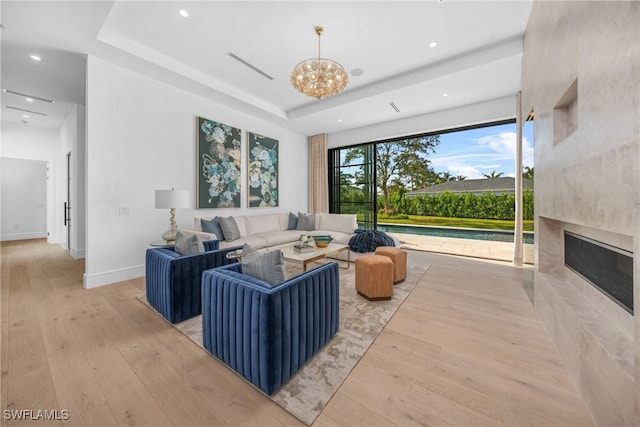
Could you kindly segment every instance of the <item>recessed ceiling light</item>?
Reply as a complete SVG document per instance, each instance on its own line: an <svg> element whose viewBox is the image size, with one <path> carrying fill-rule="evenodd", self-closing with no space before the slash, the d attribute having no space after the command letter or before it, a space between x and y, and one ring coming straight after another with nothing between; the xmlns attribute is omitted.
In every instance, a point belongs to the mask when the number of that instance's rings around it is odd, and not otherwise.
<svg viewBox="0 0 640 427"><path fill-rule="evenodd" d="M36 62L41 62L42 60L42 59L39 55L33 54L29 56L31 60L35 61Z"/></svg>
<svg viewBox="0 0 640 427"><path fill-rule="evenodd" d="M438 44L439 43L435 41L431 41L433 42L430 42L428 46L431 48L433 48L437 46Z"/></svg>
<svg viewBox="0 0 640 427"><path fill-rule="evenodd" d="M342 122L342 119L339 119L336 121L341 122Z"/></svg>
<svg viewBox="0 0 640 427"><path fill-rule="evenodd" d="M178 12L181 16L185 18L189 17L189 15L188 11L184 9L180 9Z"/></svg>
<svg viewBox="0 0 640 427"><path fill-rule="evenodd" d="M34 101L34 99L29 97L25 98L25 101L28 102L33 103Z"/></svg>
<svg viewBox="0 0 640 427"><path fill-rule="evenodd" d="M360 68L356 68L351 71L351 75L356 77L361 76L364 74L364 70Z"/></svg>
<svg viewBox="0 0 640 427"><path fill-rule="evenodd" d="M450 95L447 93L443 93L442 95L443 97L447 97Z"/></svg>
<svg viewBox="0 0 640 427"><path fill-rule="evenodd" d="M22 118L27 119L30 117L28 116L30 115L24 114L23 113Z"/></svg>

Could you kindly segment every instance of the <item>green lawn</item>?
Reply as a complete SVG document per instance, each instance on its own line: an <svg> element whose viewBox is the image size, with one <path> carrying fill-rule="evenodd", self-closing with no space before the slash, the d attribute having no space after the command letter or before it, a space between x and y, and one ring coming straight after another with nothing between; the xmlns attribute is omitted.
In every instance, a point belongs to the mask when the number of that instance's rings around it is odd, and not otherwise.
<svg viewBox="0 0 640 427"><path fill-rule="evenodd" d="M479 219L467 218L435 217L427 216L403 215L397 218L392 217L378 218L378 224L401 224L414 225L437 226L455 227L466 228L491 229L513 230L514 226L514 221L508 220ZM523 231L534 231L534 220L523 220Z"/></svg>

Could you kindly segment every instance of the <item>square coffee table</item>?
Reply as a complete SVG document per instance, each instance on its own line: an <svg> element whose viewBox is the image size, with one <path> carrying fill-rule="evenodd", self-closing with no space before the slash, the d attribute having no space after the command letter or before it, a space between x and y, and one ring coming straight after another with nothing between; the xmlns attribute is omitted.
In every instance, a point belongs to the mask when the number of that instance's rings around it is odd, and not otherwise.
<svg viewBox="0 0 640 427"><path fill-rule="evenodd" d="M326 257L337 254L341 252L347 251L347 268L349 268L350 260L350 254L348 245L330 243L326 248L319 248L315 247L313 251L307 252L299 253L294 250L293 245L282 249L284 260L294 263L299 264L303 266L303 272L307 272L307 265Z"/></svg>

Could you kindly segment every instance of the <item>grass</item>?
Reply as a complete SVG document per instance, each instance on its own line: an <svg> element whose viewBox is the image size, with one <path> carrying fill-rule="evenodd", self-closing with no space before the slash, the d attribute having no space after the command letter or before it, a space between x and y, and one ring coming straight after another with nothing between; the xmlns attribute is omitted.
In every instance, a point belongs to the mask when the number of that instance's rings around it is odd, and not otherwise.
<svg viewBox="0 0 640 427"><path fill-rule="evenodd" d="M481 219L465 218L437 217L428 216L406 215L402 215L397 217L378 217L378 224L396 224L452 227L467 228L490 229L513 230L514 226L514 220L508 220ZM534 231L534 220L523 220L523 231Z"/></svg>

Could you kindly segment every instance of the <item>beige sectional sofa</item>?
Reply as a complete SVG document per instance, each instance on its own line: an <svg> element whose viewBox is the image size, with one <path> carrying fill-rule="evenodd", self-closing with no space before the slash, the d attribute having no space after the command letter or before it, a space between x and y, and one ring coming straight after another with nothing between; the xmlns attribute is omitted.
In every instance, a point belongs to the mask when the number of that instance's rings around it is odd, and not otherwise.
<svg viewBox="0 0 640 427"><path fill-rule="evenodd" d="M358 225L356 215L334 214L320 213L315 215L315 230L288 230L289 220L289 213L272 213L257 215L232 215L240 232L240 238L228 241L222 236L217 236L212 233L203 232L201 226L201 219L209 220L213 218L194 217L194 229L186 230L186 234L198 234L202 240L209 240L216 239L220 241L220 248L240 246L246 243L257 249L268 250L274 248L281 248L292 244L298 241L301 234L318 235L331 235L334 239L332 243L349 244L349 240L353 236Z"/></svg>

